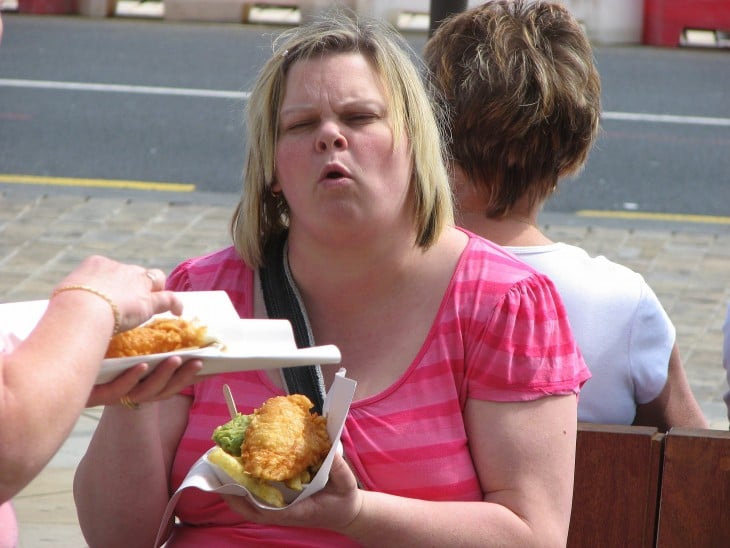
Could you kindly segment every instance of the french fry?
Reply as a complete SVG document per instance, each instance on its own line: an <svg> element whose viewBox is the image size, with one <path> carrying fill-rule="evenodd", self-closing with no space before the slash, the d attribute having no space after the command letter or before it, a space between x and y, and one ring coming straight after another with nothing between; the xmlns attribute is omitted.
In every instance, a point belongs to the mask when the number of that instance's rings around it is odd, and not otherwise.
<svg viewBox="0 0 730 548"><path fill-rule="evenodd" d="M239 459L223 451L219 446L208 453L207 459L212 463L219 467L224 471L237 483L243 486L252 494L270 506L281 508L285 505L284 499L282 493L275 487L244 472L242 463Z"/></svg>
<svg viewBox="0 0 730 548"><path fill-rule="evenodd" d="M304 470L298 475L293 478L284 481L284 484L289 488L296 491L302 491L304 487L303 483L304 484L311 482L311 475L308 470Z"/></svg>

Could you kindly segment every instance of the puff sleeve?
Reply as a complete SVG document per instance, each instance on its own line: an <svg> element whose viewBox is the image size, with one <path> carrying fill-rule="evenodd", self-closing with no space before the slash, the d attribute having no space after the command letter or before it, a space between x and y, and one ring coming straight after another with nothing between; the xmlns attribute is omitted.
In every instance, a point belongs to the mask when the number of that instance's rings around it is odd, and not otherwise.
<svg viewBox="0 0 730 548"><path fill-rule="evenodd" d="M573 337L565 309L553 284L546 276L535 273L512 285L488 312L483 322L474 322L472 335L468 340L467 363L468 397L499 402L532 400L549 395L577 394L585 381L590 378L590 373Z"/></svg>

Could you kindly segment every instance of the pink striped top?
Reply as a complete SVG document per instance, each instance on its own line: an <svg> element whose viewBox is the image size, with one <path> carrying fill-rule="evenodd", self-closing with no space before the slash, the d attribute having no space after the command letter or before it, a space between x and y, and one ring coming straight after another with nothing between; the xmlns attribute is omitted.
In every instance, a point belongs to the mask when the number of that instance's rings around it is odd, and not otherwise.
<svg viewBox="0 0 730 548"><path fill-rule="evenodd" d="M345 451L364 487L401 496L433 500L481 500L483 496L471 459L462 414L467 398L502 402L532 400L550 394L578 393L580 387L590 376L569 329L564 309L551 282L499 247L470 233L470 240L460 260L431 329L417 357L397 382L378 395L353 402L342 439ZM177 514L181 521L174 534L173 546L239 546L248 544L294 546L350 545L349 540L324 530L283 528L244 522L214 495L188 489L178 502ZM188 425L173 464L172 487L176 490L192 464L213 445L210 439L213 428L228 419L228 412L222 396L222 384L228 383L241 412L249 412L267 398L281 393L262 372L248 372L215 376L187 390L193 398ZM168 284L173 290L227 290L241 317L252 316L253 273L230 248L183 263L171 274Z"/></svg>

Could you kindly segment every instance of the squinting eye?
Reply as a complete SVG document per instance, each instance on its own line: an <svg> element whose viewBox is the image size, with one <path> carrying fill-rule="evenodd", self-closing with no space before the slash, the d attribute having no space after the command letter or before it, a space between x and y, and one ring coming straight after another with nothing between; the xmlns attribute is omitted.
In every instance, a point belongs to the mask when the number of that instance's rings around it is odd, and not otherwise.
<svg viewBox="0 0 730 548"><path fill-rule="evenodd" d="M305 128L311 125L313 123L309 120L302 120L298 121L295 121L288 124L285 127L286 130L296 130Z"/></svg>
<svg viewBox="0 0 730 548"><path fill-rule="evenodd" d="M354 122L368 122L377 118L377 116L373 114L369 113L363 113L359 114L355 114L349 117L350 120Z"/></svg>
<svg viewBox="0 0 730 548"><path fill-rule="evenodd" d="M287 129L292 130L300 129L301 128L306 127L306 123L302 123L297 123L289 125Z"/></svg>

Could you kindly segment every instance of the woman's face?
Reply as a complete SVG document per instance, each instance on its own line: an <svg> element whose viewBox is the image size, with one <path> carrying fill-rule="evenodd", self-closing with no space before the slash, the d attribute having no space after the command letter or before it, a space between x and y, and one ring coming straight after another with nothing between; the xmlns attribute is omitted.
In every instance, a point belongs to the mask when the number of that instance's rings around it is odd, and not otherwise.
<svg viewBox="0 0 730 548"><path fill-rule="evenodd" d="M306 230L316 237L367 237L369 231L377 227L413 229L412 205L410 200L411 160L405 135L395 144L385 91L378 75L360 53L334 54L294 63L288 73L280 112L279 135L276 152L276 182L272 189L282 191L289 205L291 232Z"/></svg>

